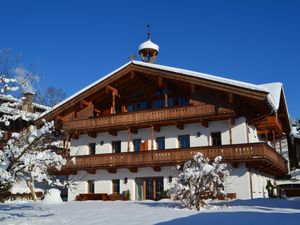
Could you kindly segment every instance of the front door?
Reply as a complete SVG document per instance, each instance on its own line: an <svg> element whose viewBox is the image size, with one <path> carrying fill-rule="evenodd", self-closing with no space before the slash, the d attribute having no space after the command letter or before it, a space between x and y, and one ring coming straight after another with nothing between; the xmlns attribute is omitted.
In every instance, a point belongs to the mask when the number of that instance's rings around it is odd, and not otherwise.
<svg viewBox="0 0 300 225"><path fill-rule="evenodd" d="M153 187L153 178L151 177L147 177L146 180L146 199L154 200L152 199L154 199L154 195L153 190L154 192Z"/></svg>
<svg viewBox="0 0 300 225"><path fill-rule="evenodd" d="M153 200L157 200L161 199L162 192L164 189L163 181L163 177L140 177L135 179L136 183L136 200L143 200L148 199Z"/></svg>

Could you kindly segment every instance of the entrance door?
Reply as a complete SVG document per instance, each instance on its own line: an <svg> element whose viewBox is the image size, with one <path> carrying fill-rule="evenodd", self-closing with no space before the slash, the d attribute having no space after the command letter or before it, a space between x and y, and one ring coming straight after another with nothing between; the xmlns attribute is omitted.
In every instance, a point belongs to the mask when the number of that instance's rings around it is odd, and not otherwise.
<svg viewBox="0 0 300 225"><path fill-rule="evenodd" d="M153 200L154 198L153 182L153 178L151 177L147 177L146 180L146 199L148 199Z"/></svg>
<svg viewBox="0 0 300 225"><path fill-rule="evenodd" d="M135 179L136 183L136 200L143 200L144 197L143 196L144 194L143 189L144 191L143 186L143 178L137 178Z"/></svg>
<svg viewBox="0 0 300 225"><path fill-rule="evenodd" d="M148 199L153 200L157 200L161 199L163 190L164 190L163 177L139 177L135 179L136 185L136 200L143 200Z"/></svg>
<svg viewBox="0 0 300 225"><path fill-rule="evenodd" d="M163 188L164 186L163 183L164 185L163 181L163 177L158 177L154 178L156 179L155 185L156 187L156 191L155 189L156 196L155 200L158 200L162 198L162 193L164 189Z"/></svg>

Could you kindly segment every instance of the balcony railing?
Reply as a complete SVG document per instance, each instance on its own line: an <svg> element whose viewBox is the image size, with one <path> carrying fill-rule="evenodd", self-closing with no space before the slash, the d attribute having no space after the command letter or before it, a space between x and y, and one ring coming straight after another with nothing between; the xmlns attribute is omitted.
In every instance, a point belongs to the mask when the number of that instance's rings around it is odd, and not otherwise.
<svg viewBox="0 0 300 225"><path fill-rule="evenodd" d="M221 116L229 113L233 114L233 111L231 109L221 108L216 108L212 105L203 105L195 106L189 105L187 106L173 107L171 108L155 109L133 112L120 113L116 114L87 118L89 119L81 119L69 121L65 121L63 125L63 129L67 131L73 130L77 131L91 129L89 130L108 129L114 129L120 127L137 126L141 126L145 124L153 123L157 124L169 121L175 121L183 119L202 119L209 118L216 115Z"/></svg>
<svg viewBox="0 0 300 225"><path fill-rule="evenodd" d="M220 155L223 157L224 162L231 163L246 162L247 166L270 174L279 175L287 174L287 161L277 152L264 142L259 143L241 144L217 146L199 147L184 148L178 149L155 150L137 153L133 152L117 153L76 156L76 165L71 162L71 157L67 157L67 164L62 170L66 172L70 171L98 169L107 169L149 167L176 165L181 164L191 159L195 153L200 152L210 159Z"/></svg>

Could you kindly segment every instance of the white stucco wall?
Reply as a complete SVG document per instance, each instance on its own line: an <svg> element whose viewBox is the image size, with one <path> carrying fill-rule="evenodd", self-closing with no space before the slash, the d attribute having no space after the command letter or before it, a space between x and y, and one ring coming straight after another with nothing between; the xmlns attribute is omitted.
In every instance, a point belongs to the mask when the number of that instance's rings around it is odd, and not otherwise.
<svg viewBox="0 0 300 225"><path fill-rule="evenodd" d="M139 168L137 173L133 173L126 169L118 169L116 174L109 173L105 170L97 170L95 174L88 174L84 171L80 171L77 175L69 177L74 181L78 181L77 189L68 192L68 200L72 202L79 193L87 193L88 189L87 180L95 180L95 193L105 193L112 194L112 179L120 179L120 192L129 190L131 194L131 200L135 200L135 178L140 177L164 177L164 190L168 190L177 179L178 173L175 167L169 166L167 167L161 167L161 171L157 172L150 168ZM249 168L246 168L245 163L239 163L237 168L233 168L229 163L227 168L230 172L230 176L228 176L225 182L225 192L230 193L236 193L238 199L251 199L250 176ZM253 198L259 198L268 197L267 191L265 188L268 178L273 181L273 177L260 173L256 171L252 171L251 174L252 182ZM169 182L169 176L173 176L172 183ZM128 181L126 185L124 181L126 177Z"/></svg>
<svg viewBox="0 0 300 225"><path fill-rule="evenodd" d="M173 182L178 175L176 168L171 166L161 167L161 171L157 172L150 168L139 168L137 173L133 173L126 169L118 169L116 174L109 173L107 170L97 170L95 174L88 174L84 171L80 171L77 175L70 176L70 180L71 179L78 182L78 186L73 190L69 190L68 195L68 201L75 200L76 195L80 193L88 193L88 189L87 180L95 180L95 193L105 193L112 194L112 179L120 179L120 194L124 191L129 190L131 194L131 200L135 200L135 178L140 177L159 177L164 176L164 190L170 189L171 184L169 181L169 176L174 177ZM126 185L124 181L126 177L128 181Z"/></svg>
<svg viewBox="0 0 300 225"><path fill-rule="evenodd" d="M230 164L228 164L227 169L229 170L230 174L231 175L227 177L225 184L225 192L230 193L236 193L238 199L248 199L251 197L250 192L250 181L248 169L246 168L245 163L239 163L237 168L233 168Z"/></svg>
<svg viewBox="0 0 300 225"><path fill-rule="evenodd" d="M269 181L270 179L273 184L274 182L274 177L270 175L266 174L257 171L253 171L251 172L252 176L252 184L253 198L267 198L269 197L268 194L266 187L268 179Z"/></svg>
<svg viewBox="0 0 300 225"><path fill-rule="evenodd" d="M222 143L223 145L230 144L229 124L227 120L224 121L219 121L209 122L208 127L204 127L201 123L185 124L183 130L178 129L176 126L165 126L160 128L160 132L154 131L154 140L153 144L154 150L157 149L156 137L165 137L165 148L168 149L178 148L178 135L190 135L190 147L205 146L210 146L212 141L210 134L213 132L221 132ZM96 143L96 154L112 153L112 141L121 141L121 152L128 152L128 131L119 131L116 136L110 135L108 132L98 133L95 139L86 135L80 135L78 139L71 139L70 155L84 155L89 154L89 143ZM232 126L232 143L234 144L247 143L247 131L245 119L244 117L239 117ZM148 140L148 149L151 150L151 128L146 128L138 130L137 134L130 133L130 151L134 150L133 143L133 139L140 139L143 141ZM250 142L254 142L258 141L255 129L249 128L249 136ZM200 137L196 136L199 131L201 133Z"/></svg>

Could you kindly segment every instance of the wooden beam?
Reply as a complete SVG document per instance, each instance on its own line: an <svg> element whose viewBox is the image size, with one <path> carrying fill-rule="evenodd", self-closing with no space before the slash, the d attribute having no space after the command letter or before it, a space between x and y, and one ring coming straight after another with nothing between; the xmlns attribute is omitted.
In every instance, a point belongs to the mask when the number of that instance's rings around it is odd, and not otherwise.
<svg viewBox="0 0 300 225"><path fill-rule="evenodd" d="M107 85L106 88L106 92L107 94L110 90L112 93L116 93L116 95L119 95L118 91L119 90L115 88L110 85Z"/></svg>
<svg viewBox="0 0 300 225"><path fill-rule="evenodd" d="M94 138L98 137L97 136L97 132L88 132L88 136Z"/></svg>
<svg viewBox="0 0 300 225"><path fill-rule="evenodd" d="M132 71L130 73L130 78L131 80L135 78L135 73L136 72Z"/></svg>
<svg viewBox="0 0 300 225"><path fill-rule="evenodd" d="M113 136L117 136L118 131L116 130L108 130L108 133Z"/></svg>
<svg viewBox="0 0 300 225"><path fill-rule="evenodd" d="M130 132L134 134L138 134L138 129L136 128L132 128L134 127L130 128Z"/></svg>
<svg viewBox="0 0 300 225"><path fill-rule="evenodd" d="M201 122L203 126L207 128L208 126L208 121L206 120L202 120L202 122Z"/></svg>
<svg viewBox="0 0 300 225"><path fill-rule="evenodd" d="M117 170L116 168L110 168L106 170L110 173L115 174L116 174Z"/></svg>
<svg viewBox="0 0 300 225"><path fill-rule="evenodd" d="M71 138L77 140L79 139L79 135L77 134L73 134L72 133Z"/></svg>
<svg viewBox="0 0 300 225"><path fill-rule="evenodd" d="M195 92L195 85L196 84L192 83L191 82L190 89L191 94L194 94Z"/></svg>
<svg viewBox="0 0 300 225"><path fill-rule="evenodd" d="M185 129L184 128L184 124L179 122L176 122L176 127L181 130Z"/></svg>
<svg viewBox="0 0 300 225"><path fill-rule="evenodd" d="M138 168L136 167L133 167L129 168L130 172L135 173L139 172L138 171Z"/></svg>
<svg viewBox="0 0 300 225"><path fill-rule="evenodd" d="M151 150L155 149L154 148L154 128L155 127L151 126Z"/></svg>
<svg viewBox="0 0 300 225"><path fill-rule="evenodd" d="M160 75L158 78L158 84L161 88L163 85L163 79Z"/></svg>
<svg viewBox="0 0 300 225"><path fill-rule="evenodd" d="M154 166L153 169L155 172L160 172L161 170L161 166Z"/></svg>
<svg viewBox="0 0 300 225"><path fill-rule="evenodd" d="M91 102L89 102L83 99L81 99L80 102L80 104L87 106L89 106L93 103Z"/></svg>
<svg viewBox="0 0 300 225"><path fill-rule="evenodd" d="M233 93L229 92L228 95L228 99L230 104L233 104L234 102L234 97Z"/></svg>
<svg viewBox="0 0 300 225"><path fill-rule="evenodd" d="M88 174L96 174L96 169L88 169L86 170Z"/></svg>
<svg viewBox="0 0 300 225"><path fill-rule="evenodd" d="M159 132L160 132L160 126L158 125L153 125L153 127L154 131Z"/></svg>
<svg viewBox="0 0 300 225"><path fill-rule="evenodd" d="M229 143L232 144L232 118L230 118L229 120L228 118L228 122L229 136Z"/></svg>

